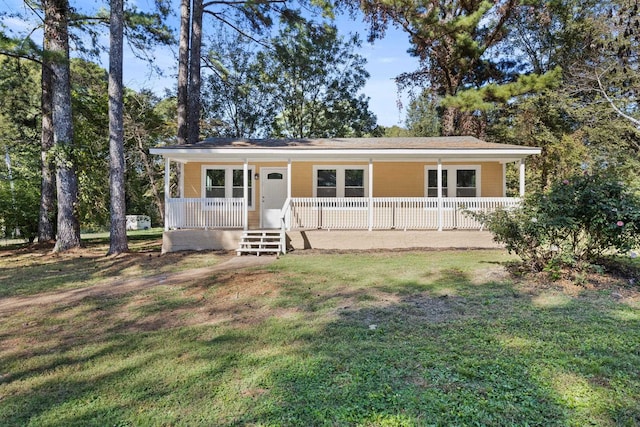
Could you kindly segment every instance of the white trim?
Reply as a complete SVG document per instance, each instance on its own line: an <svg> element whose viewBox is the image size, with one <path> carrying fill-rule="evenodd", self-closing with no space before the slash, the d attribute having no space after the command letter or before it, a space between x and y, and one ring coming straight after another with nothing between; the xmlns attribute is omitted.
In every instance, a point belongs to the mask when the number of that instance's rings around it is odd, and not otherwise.
<svg viewBox="0 0 640 427"><path fill-rule="evenodd" d="M372 232L373 223L374 219L373 200L373 159L369 159L368 170L368 196L369 200L368 225L368 230Z"/></svg>
<svg viewBox="0 0 640 427"><path fill-rule="evenodd" d="M201 195L202 199L206 199L206 170L211 170L216 169L225 170L225 198L233 198L233 170L242 170L244 173L244 165L230 165L208 164L201 165ZM247 164L247 168L251 172L250 180L252 184L250 188L251 192L251 198L252 204L247 207L248 211L255 211L256 207L255 190L256 184L253 175L256 171L256 165Z"/></svg>
<svg viewBox="0 0 640 427"><path fill-rule="evenodd" d="M252 173L249 175L248 160L249 159L245 159L243 166L243 174L242 178L243 188L243 200L245 201L243 209L243 227L245 231L248 230L248 219L249 203L245 203L249 200L249 180L253 181ZM255 199L253 196L250 200L254 201L253 205L255 206ZM250 187L252 188L256 185L254 184ZM249 176L249 179L246 178ZM226 180L225 183L226 186ZM255 192L252 193L255 194Z"/></svg>
<svg viewBox="0 0 640 427"><path fill-rule="evenodd" d="M439 197L444 197L441 192L442 180L440 172L439 174L440 167L442 171L447 171L448 178L447 187L447 198L457 197L456 191L457 187L457 170L476 170L476 193L475 197L482 197L481 190L481 172L482 168L481 165L442 165L440 161L439 161L437 166L429 165L425 165L424 174L424 197L436 198ZM428 174L430 170L436 171L438 178L438 195L435 197L428 196Z"/></svg>
<svg viewBox="0 0 640 427"><path fill-rule="evenodd" d="M484 148L470 149L304 149L234 148L191 148L159 147L150 149L150 154L157 154L168 155L172 157L185 157L202 158L202 155L211 155L236 158L249 158L253 159L276 158L280 159L287 158L297 159L302 158L308 158L312 159L320 157L329 158L343 157L354 158L385 158L396 157L415 158L416 156L448 158L458 158L462 157L479 158L490 157L488 158L507 157L517 160L527 155L541 154L541 149L537 148L526 147L515 149L503 148L490 149Z"/></svg>
<svg viewBox="0 0 640 427"><path fill-rule="evenodd" d="M525 164L524 159L520 159L519 166L519 193L520 197L523 197L525 193Z"/></svg>
<svg viewBox="0 0 640 427"><path fill-rule="evenodd" d="M165 165L164 188L164 230L167 231L169 230L168 222L169 212L169 205L171 197L170 190L170 159L165 157Z"/></svg>
<svg viewBox="0 0 640 427"><path fill-rule="evenodd" d="M292 163L291 159L288 159L287 164L287 197L289 200L292 196Z"/></svg>
<svg viewBox="0 0 640 427"><path fill-rule="evenodd" d="M345 170L350 169L359 170L363 170L363 199L368 198L369 184L369 174L367 165L313 165L312 184L313 197L317 197L317 180L318 170L325 170L336 169L336 198L345 198Z"/></svg>

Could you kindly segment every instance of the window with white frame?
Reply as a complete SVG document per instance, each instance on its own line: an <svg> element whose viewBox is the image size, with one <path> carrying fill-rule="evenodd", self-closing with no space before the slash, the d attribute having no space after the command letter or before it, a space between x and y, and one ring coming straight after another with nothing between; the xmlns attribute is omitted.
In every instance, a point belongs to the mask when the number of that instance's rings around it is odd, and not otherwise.
<svg viewBox="0 0 640 427"><path fill-rule="evenodd" d="M471 165L473 166L447 166L442 168L442 197L449 197L455 195L454 197L480 197L479 185L480 179L480 166ZM431 167L426 167L426 193L427 197L437 197L437 168Z"/></svg>
<svg viewBox="0 0 640 427"><path fill-rule="evenodd" d="M203 189L202 194L207 198L217 198L221 199L228 198L242 198L244 195L243 167L233 166L203 166L202 177L203 175ZM248 188L249 188L248 199L248 204L249 208L253 208L254 193L253 176L253 169L249 168L247 172Z"/></svg>
<svg viewBox="0 0 640 427"><path fill-rule="evenodd" d="M365 167L357 166L314 166L314 193L316 197L365 197L367 194L367 171Z"/></svg>
<svg viewBox="0 0 640 427"><path fill-rule="evenodd" d="M427 197L437 197L438 193L437 169L429 169L427 172ZM442 196L447 198L448 194L448 172L445 168L442 171Z"/></svg>

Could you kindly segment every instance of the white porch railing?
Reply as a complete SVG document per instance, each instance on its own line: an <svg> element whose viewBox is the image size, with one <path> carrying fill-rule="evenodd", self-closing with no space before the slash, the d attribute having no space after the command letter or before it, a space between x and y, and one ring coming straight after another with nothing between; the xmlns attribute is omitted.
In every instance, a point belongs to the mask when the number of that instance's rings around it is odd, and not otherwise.
<svg viewBox="0 0 640 427"><path fill-rule="evenodd" d="M244 198L227 198L223 199L199 198L171 198L166 201L167 205L166 228L202 228L206 229L213 228L243 228L244 202Z"/></svg>
<svg viewBox="0 0 640 427"><path fill-rule="evenodd" d="M395 229L402 230L481 229L481 224L462 212L465 210L476 211L491 211L501 207L507 208L517 206L520 198L442 198L439 206L437 198L388 198L288 198L282 212L282 226L288 229L370 230ZM185 198L173 198L167 200L167 213L166 224L167 228L244 228L244 202L242 198L215 199Z"/></svg>
<svg viewBox="0 0 640 427"><path fill-rule="evenodd" d="M448 229L481 229L481 224L462 212L467 211L491 211L501 207L509 208L519 204L519 198L443 198L440 207L436 198L291 198L287 224L289 229L403 229L427 230Z"/></svg>

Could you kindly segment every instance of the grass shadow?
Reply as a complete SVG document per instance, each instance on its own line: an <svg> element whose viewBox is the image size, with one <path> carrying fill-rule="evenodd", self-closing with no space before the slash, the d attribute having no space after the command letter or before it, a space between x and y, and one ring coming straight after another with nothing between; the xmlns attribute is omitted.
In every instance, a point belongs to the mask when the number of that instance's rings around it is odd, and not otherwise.
<svg viewBox="0 0 640 427"><path fill-rule="evenodd" d="M637 307L596 291L572 295L526 289L511 281L487 280L487 271L476 265L494 255L462 254L458 263L443 254L412 253L396 255L323 256L316 259L285 257L262 269L226 272L180 286L159 286L110 298L99 296L51 305L2 318L0 333L0 418L8 425L233 425L378 425L395 426L438 425L637 425L640 421L640 378L636 375L640 360L640 318Z"/></svg>

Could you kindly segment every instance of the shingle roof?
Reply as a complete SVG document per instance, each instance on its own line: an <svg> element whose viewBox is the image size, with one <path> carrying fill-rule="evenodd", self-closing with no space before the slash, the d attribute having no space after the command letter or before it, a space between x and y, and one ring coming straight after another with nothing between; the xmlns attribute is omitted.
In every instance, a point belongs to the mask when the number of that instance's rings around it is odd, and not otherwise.
<svg viewBox="0 0 640 427"><path fill-rule="evenodd" d="M516 145L486 142L471 136L452 136L450 137L420 137L370 138L336 138L314 139L244 139L222 138L211 138L196 144L166 147L164 148L199 149L213 148L222 149L279 149L338 149L342 150L349 149L359 150L410 149L445 149L449 150L462 149L516 149L532 149L528 147Z"/></svg>

